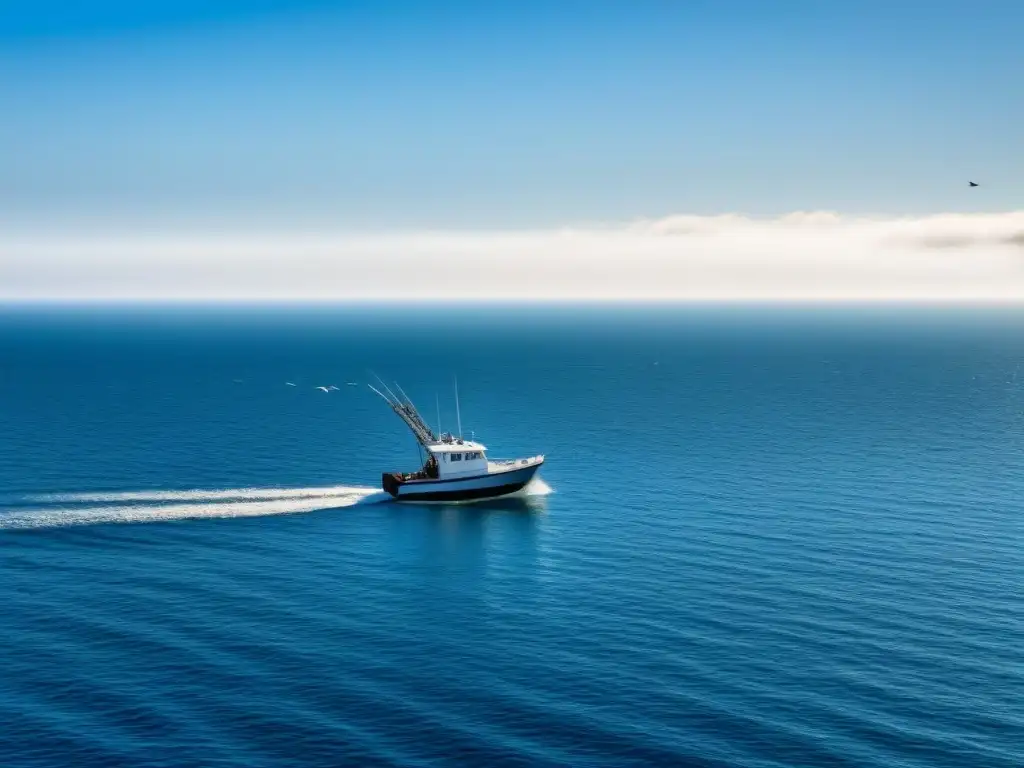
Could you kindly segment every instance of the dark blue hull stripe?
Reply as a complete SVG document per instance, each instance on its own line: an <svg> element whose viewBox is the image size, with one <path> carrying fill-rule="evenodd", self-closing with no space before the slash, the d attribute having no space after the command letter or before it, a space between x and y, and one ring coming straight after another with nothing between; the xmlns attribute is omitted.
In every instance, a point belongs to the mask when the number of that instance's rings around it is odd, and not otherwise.
<svg viewBox="0 0 1024 768"><path fill-rule="evenodd" d="M529 480L497 486L469 489L407 494L403 493L395 498L399 501L458 501L478 499L506 495L520 490L525 487Z"/></svg>

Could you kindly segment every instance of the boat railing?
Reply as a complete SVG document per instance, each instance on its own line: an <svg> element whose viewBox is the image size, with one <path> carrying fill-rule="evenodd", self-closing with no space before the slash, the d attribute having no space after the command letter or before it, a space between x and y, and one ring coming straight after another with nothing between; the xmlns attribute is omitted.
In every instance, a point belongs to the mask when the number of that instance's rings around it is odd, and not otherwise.
<svg viewBox="0 0 1024 768"><path fill-rule="evenodd" d="M538 461L543 457L539 456L533 456L535 457L507 459L500 458L494 459L495 458L489 459L489 463L498 466L523 466L530 465Z"/></svg>

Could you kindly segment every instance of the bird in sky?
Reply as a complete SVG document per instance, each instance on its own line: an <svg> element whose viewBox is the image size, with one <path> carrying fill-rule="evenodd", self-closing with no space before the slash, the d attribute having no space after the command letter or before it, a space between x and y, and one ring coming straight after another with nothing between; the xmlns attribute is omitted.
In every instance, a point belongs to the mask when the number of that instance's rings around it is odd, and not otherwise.
<svg viewBox="0 0 1024 768"><path fill-rule="evenodd" d="M977 187L980 186L976 183L972 181L969 181L969 186L972 187Z"/></svg>
<svg viewBox="0 0 1024 768"><path fill-rule="evenodd" d="M326 393L330 391L326 386L319 386L315 388Z"/></svg>

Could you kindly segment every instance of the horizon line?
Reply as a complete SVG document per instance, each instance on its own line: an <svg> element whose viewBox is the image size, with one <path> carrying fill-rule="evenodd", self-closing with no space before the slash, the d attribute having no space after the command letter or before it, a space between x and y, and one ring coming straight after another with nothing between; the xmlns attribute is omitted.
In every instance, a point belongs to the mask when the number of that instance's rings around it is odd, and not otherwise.
<svg viewBox="0 0 1024 768"><path fill-rule="evenodd" d="M753 297L593 297L523 296L501 297L437 296L412 298L404 297L170 297L149 298L137 297L0 297L0 307L85 307L108 306L176 307L195 306L254 306L277 307L328 306L417 306L460 305L467 306L490 305L554 305L571 306L594 305L667 306L750 306L754 305L777 306L832 306L849 305L862 306L877 305L900 306L999 306L1024 308L1024 297L958 296L919 296Z"/></svg>

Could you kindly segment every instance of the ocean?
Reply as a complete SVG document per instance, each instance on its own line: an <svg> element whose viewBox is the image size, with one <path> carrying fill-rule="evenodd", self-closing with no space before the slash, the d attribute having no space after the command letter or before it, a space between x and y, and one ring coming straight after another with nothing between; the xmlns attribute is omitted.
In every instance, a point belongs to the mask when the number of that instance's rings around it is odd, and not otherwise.
<svg viewBox="0 0 1024 768"><path fill-rule="evenodd" d="M1022 766L1024 752L1024 310L1006 307L498 306L435 303L409 306L10 306L0 309L0 766L642 766ZM458 377L462 427L498 456L547 455L540 479L519 499L468 505L398 505L379 491L382 471L415 469L421 460L408 430L367 387L371 372L402 385L431 422L455 430L454 378Z"/></svg>

